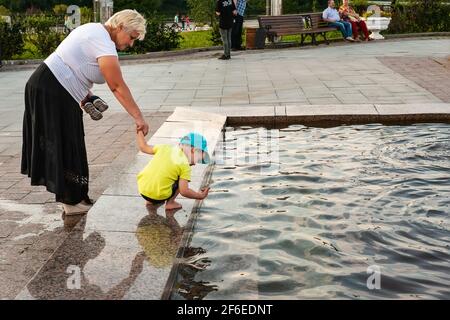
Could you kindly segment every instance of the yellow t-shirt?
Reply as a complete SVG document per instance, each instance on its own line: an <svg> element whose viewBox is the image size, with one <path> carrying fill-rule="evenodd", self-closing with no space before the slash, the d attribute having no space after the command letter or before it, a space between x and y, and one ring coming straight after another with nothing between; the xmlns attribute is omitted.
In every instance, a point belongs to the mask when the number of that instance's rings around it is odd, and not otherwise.
<svg viewBox="0 0 450 320"><path fill-rule="evenodd" d="M138 189L141 194L155 200L163 200L169 198L172 193L172 185L179 179L191 180L191 168L187 157L179 146L165 145L153 145L154 156L147 166L139 173L137 177Z"/></svg>

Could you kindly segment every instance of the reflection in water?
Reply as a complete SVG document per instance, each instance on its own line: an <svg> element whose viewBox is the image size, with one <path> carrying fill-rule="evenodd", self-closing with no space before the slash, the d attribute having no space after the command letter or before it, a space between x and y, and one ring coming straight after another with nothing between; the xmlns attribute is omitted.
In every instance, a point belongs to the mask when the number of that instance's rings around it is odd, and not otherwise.
<svg viewBox="0 0 450 320"><path fill-rule="evenodd" d="M62 218L64 227L64 230L69 232L73 230L73 229L86 215L85 213L81 214L73 215L66 215L64 211L62 214Z"/></svg>
<svg viewBox="0 0 450 320"><path fill-rule="evenodd" d="M202 258L198 258L199 255L203 255L207 252L202 248L188 247L184 249L184 253L182 261L178 266L178 271L176 285L173 289L174 292L171 298L174 299L180 299L181 297L188 300L200 300L207 296L206 295L212 291L217 291L217 286L205 281L195 281L196 273L201 272L210 266L211 261L206 257Z"/></svg>
<svg viewBox="0 0 450 320"><path fill-rule="evenodd" d="M27 286L27 291L32 296L23 298L46 299L121 299L129 289L142 269L142 264L144 259L144 255L138 255L133 261L129 276L109 291L105 292L98 286L89 282L83 273L86 263L90 260L96 258L105 247L105 241L101 234L94 231L84 238L84 230L86 223L86 216L82 216L76 230L72 231L62 246L56 251L51 260L48 261ZM71 284L71 276L80 277L80 281L75 279ZM75 220L69 219L71 223ZM70 217L75 219L75 215ZM68 270L74 273L68 273Z"/></svg>
<svg viewBox="0 0 450 320"><path fill-rule="evenodd" d="M184 228L181 228L174 216L179 209L171 210L166 210L166 216L165 218L157 214L157 207L152 205L147 205L149 215L145 216L139 223L136 233L139 245L141 246L150 264L157 268L162 268L171 266L176 255Z"/></svg>
<svg viewBox="0 0 450 320"><path fill-rule="evenodd" d="M175 288L176 294L172 296L172 299L176 299L180 296L185 299L190 300L200 300L207 296L207 294L213 291L217 291L217 286L210 283L206 281L196 281L195 278L197 273L203 271L209 266L211 261L206 258L202 258L191 262L185 262L180 265L179 266L177 278L177 284Z"/></svg>
<svg viewBox="0 0 450 320"><path fill-rule="evenodd" d="M88 215L63 216L65 228L72 231L68 237L39 272L35 276L22 293L16 298L21 299L124 299L135 284L137 279L144 269L144 261L148 261L150 266L158 268L166 268L172 265L183 231L173 215L179 210L166 210L164 217L158 215L155 207L147 207L148 213L139 223L135 234L130 233L131 240L136 236L138 246L126 243L120 249L132 254L136 252L131 264L128 275L124 278L120 277L124 266L129 267L129 259L123 259L120 252L116 256L114 251L117 247L109 241L128 240L128 234L109 232L108 237L101 231L95 231L85 230ZM105 285L102 279L106 279L111 283L118 282L108 290L102 289ZM119 272L111 270L118 267ZM110 252L102 257L106 250ZM87 268L89 262L91 267Z"/></svg>
<svg viewBox="0 0 450 320"><path fill-rule="evenodd" d="M210 194L204 202L197 220L190 245L203 248L206 252L196 254L195 259L202 267L198 269L190 266L181 269L171 297L177 299L205 298L214 299L258 298L263 299L328 298L450 298L450 226L449 222L450 194L450 126L446 124L420 124L408 126L386 126L373 124L323 128L314 128L297 125L279 131L279 167L275 170L262 170L266 164L249 163L248 159L257 159L266 149L261 147L268 142L257 138L261 128L243 128L236 130L228 129L222 149L234 152L234 161L217 165L213 173ZM381 274L381 290L369 290L367 286L368 266L380 266ZM246 148L241 148L235 143L244 136L248 136ZM182 285L185 278L189 278L190 286ZM203 290L205 284L218 290ZM192 258L186 258L186 264L192 264ZM269 154L261 159L274 159Z"/></svg>

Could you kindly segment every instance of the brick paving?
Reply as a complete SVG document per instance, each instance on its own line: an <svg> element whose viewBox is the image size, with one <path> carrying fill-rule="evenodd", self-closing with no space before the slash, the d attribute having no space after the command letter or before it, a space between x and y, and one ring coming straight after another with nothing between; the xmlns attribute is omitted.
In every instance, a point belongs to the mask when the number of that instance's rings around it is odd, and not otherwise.
<svg viewBox="0 0 450 320"><path fill-rule="evenodd" d="M62 210L59 204L55 203L53 194L45 191L45 187L30 186L29 178L20 174L20 158L21 138L17 131L1 131L0 141L5 142L4 137L12 137L8 141L11 145L0 153L0 298L13 299L65 238L80 217L62 220ZM84 117L88 158L90 171L90 198L97 199L110 184L114 177L110 173L119 172L121 168L134 158L137 151L135 144L135 127L130 117L122 112L106 112L104 118L100 121L96 122ZM144 112L150 126L150 136L154 133L165 120L170 113L155 112Z"/></svg>
<svg viewBox="0 0 450 320"><path fill-rule="evenodd" d="M397 73L414 82L434 95L444 102L450 103L450 55L448 59L442 58L418 57L404 57L400 59L397 57L381 57L377 59L390 68Z"/></svg>

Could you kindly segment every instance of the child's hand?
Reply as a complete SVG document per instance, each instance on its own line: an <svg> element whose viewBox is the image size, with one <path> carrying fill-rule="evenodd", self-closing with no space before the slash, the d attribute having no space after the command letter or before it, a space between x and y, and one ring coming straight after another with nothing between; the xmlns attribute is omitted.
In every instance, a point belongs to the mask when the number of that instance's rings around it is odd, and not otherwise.
<svg viewBox="0 0 450 320"><path fill-rule="evenodd" d="M208 195L210 188L208 187L206 188L202 188L200 192L201 197L200 201L201 200L205 199Z"/></svg>
<svg viewBox="0 0 450 320"><path fill-rule="evenodd" d="M144 133L142 130L138 130L137 133L137 143L140 151L144 153L151 154L151 155L154 154L153 146L148 145L146 141L145 140Z"/></svg>

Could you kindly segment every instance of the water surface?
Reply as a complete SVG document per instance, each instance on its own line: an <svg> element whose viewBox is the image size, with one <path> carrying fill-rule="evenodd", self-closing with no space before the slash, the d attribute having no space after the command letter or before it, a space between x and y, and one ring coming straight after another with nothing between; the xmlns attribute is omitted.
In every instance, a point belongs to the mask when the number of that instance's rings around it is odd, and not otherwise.
<svg viewBox="0 0 450 320"><path fill-rule="evenodd" d="M420 124L408 126L387 126L373 124L319 128L296 125L278 131L247 127L228 128L220 152L226 153L226 161L217 164L212 176L211 193L204 202L194 229L190 253L183 260L172 295L172 299L247 299L386 298L390 299L409 298L450 299L450 139L450 126L446 124ZM370 290L366 284L374 269L380 271L380 289ZM369 284L376 284L373 277Z"/></svg>

